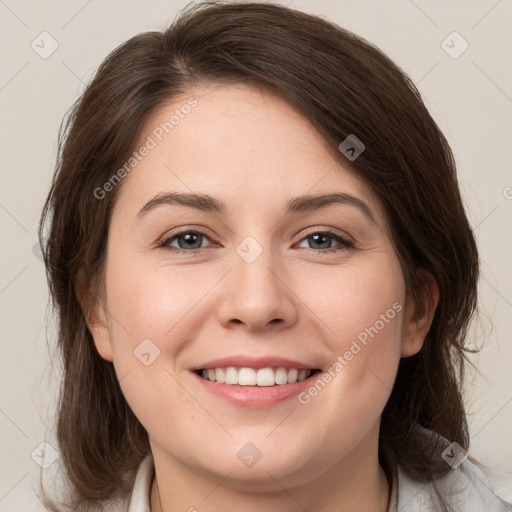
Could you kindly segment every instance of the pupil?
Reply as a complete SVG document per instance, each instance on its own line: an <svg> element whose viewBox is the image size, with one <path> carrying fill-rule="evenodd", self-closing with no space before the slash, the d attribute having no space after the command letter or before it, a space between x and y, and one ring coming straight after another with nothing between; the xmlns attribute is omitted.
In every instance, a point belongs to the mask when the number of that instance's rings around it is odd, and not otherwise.
<svg viewBox="0 0 512 512"><path fill-rule="evenodd" d="M191 242L193 245L194 240L194 236L196 238L202 235L191 233L183 235L182 234L182 238L185 239L186 243L190 244ZM182 245L180 242L179 244L181 248L190 248L190 245L185 245L185 247L182 247ZM201 245L199 242L199 246ZM197 244L197 239L196 242Z"/></svg>
<svg viewBox="0 0 512 512"><path fill-rule="evenodd" d="M313 238L315 243L318 243L317 239L320 238L325 240L327 237L327 239L330 238L323 234L316 234L311 236ZM327 244L327 246L322 248L329 248L330 246L330 239L329 242L320 242L320 245L324 245Z"/></svg>

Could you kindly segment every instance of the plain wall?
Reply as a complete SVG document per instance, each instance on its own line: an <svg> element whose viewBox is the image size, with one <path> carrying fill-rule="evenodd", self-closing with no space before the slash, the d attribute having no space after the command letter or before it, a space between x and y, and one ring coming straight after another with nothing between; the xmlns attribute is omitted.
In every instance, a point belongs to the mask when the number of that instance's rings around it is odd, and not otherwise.
<svg viewBox="0 0 512 512"><path fill-rule="evenodd" d="M1 232L0 300L2 345L0 364L0 426L1 432L0 511L11 511L38 483L40 468L31 455L43 440L57 447L52 430L59 373L58 366L51 368L46 336L47 285L42 262L32 249L37 242L37 224L55 165L57 134L61 119L89 81L98 65L117 45L141 31L165 28L187 1L23 1L7 0L0 2L2 65L0 70L1 152L0 220ZM429 110L453 148L467 212L478 239L482 265L480 288L481 319L473 326L471 345L485 343L482 353L472 358L480 373L468 372L466 397L472 440L470 452L484 463L512 473L512 330L511 227L512 209L512 71L510 58L512 47L512 0L419 1L293 0L291 7L321 15L368 39L389 55L416 83ZM56 52L43 59L30 45L45 30L59 43ZM470 44L460 56L453 58L463 47L463 40L453 35L447 41L451 57L441 44L455 30ZM56 338L51 329L48 333L50 345Z"/></svg>

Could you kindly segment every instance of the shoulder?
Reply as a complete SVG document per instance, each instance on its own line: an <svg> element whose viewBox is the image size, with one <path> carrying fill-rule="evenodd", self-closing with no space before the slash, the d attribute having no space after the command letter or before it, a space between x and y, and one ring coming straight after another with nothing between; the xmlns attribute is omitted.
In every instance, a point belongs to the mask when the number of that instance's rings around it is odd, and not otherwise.
<svg viewBox="0 0 512 512"><path fill-rule="evenodd" d="M25 484L26 488L17 500L10 499L8 510L13 510L27 512L47 512L52 509L46 507L43 501L41 483L44 483L45 494L54 504L60 512L70 512L79 508L74 508L69 501L72 494L72 487L67 474L61 464L55 463L52 467L45 470L44 482L38 481L29 486ZM94 506L82 507L78 510L87 510L91 512L150 512L150 492L154 470L153 454L149 453L140 463L135 475L130 495L119 498L112 498ZM127 475L124 480L129 483L134 475ZM4 510L0 504L0 510Z"/></svg>
<svg viewBox="0 0 512 512"><path fill-rule="evenodd" d="M425 512L442 510L440 497L449 511L456 512L480 512L484 511L501 512L512 512L512 475L488 468L469 456L459 465L442 478L426 483L417 482L410 477L398 466L398 511L403 512Z"/></svg>
<svg viewBox="0 0 512 512"><path fill-rule="evenodd" d="M151 451L141 462L136 473L133 485L131 496L121 500L113 501L109 504L111 508L101 509L107 512L150 512L150 497L152 482L155 474L154 461Z"/></svg>

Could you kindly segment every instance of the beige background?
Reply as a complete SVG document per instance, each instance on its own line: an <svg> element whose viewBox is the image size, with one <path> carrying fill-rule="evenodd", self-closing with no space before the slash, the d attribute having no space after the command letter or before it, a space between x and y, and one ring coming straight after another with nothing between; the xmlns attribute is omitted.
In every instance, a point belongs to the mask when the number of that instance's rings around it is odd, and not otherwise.
<svg viewBox="0 0 512 512"><path fill-rule="evenodd" d="M0 511L11 511L37 485L40 468L30 454L45 440L57 448L51 431L59 371L50 369L45 330L48 293L42 262L33 252L39 215L52 175L55 158L57 134L62 116L81 92L99 64L114 47L140 31L165 28L186 1L28 1L0 0L0 29L2 64L0 71L1 141L0 221L1 231L0 299L2 346L0 362ZM435 1L419 0L368 1L349 0L294 0L290 6L323 16L375 43L402 67L417 84L430 111L453 148L469 217L478 237L482 260L480 295L482 318L474 326L472 343L486 342L484 350L474 360L481 374L469 373L467 399L472 437L471 453L485 463L512 473L512 441L510 436L512 420L512 281L510 272L512 201L512 71L511 67L512 33L512 0ZM58 43L58 49L44 60L30 45L45 30ZM457 58L451 58L441 43L455 30L470 46ZM464 40L452 35L447 42L453 55L463 49ZM54 341L54 332L49 331L50 342Z"/></svg>

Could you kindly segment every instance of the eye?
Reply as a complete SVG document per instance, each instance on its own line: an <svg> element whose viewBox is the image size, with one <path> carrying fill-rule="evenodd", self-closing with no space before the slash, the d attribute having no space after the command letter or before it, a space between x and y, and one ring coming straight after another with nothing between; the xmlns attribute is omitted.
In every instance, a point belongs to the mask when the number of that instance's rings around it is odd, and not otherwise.
<svg viewBox="0 0 512 512"><path fill-rule="evenodd" d="M195 253L202 252L206 247L203 246L202 241L211 239L204 232L195 230L186 230L174 234L163 241L159 246L177 253ZM354 247L354 243L347 236L335 233L329 230L325 231L317 231L309 234L301 240L301 242L311 240L314 246L319 244L320 248L310 247L310 249L318 253L328 253L346 250ZM332 248L332 239L339 245L337 248Z"/></svg>
<svg viewBox="0 0 512 512"><path fill-rule="evenodd" d="M187 230L176 233L170 237L167 238L160 246L171 250L175 252L199 252L203 249L202 244L203 239L210 239L204 232L192 230ZM171 244L177 241L178 247Z"/></svg>
<svg viewBox="0 0 512 512"><path fill-rule="evenodd" d="M354 247L354 243L345 235L336 234L329 230L323 231L312 232L300 241L312 241L313 245L317 245L321 246L320 248L310 247L310 249L315 251L318 253L328 253L346 250ZM335 240L340 246L337 248L332 248L332 240Z"/></svg>

